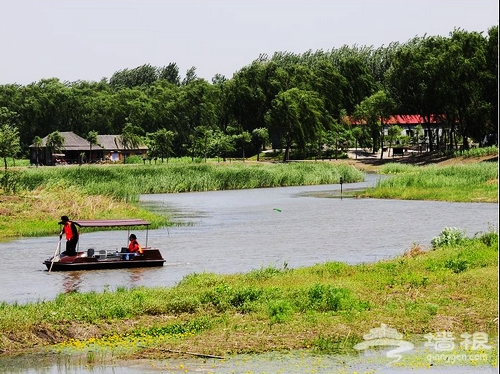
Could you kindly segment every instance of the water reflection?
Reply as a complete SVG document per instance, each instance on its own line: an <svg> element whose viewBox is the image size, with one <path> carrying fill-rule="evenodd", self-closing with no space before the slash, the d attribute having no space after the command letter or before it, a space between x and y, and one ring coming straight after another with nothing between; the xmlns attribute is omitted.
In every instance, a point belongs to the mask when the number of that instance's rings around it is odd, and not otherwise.
<svg viewBox="0 0 500 374"><path fill-rule="evenodd" d="M64 278L63 283L63 285L65 293L68 293L80 291L80 286L82 282L82 279L81 272L75 271L71 271L73 272L68 272L64 273L63 278Z"/></svg>
<svg viewBox="0 0 500 374"><path fill-rule="evenodd" d="M133 268L131 269L130 270L130 284L136 286L136 285L140 285L140 282L142 278L144 273L147 269L145 268Z"/></svg>

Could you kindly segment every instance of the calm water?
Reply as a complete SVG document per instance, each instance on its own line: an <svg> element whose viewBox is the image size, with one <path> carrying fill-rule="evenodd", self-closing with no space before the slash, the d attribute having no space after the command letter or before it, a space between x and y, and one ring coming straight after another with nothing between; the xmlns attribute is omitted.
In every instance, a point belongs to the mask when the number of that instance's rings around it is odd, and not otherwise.
<svg viewBox="0 0 500 374"><path fill-rule="evenodd" d="M436 236L446 227L457 227L465 230L469 236L488 230L490 226L498 228L498 204L460 203L334 198L324 197L339 192L340 185L316 186L142 196L142 203L153 209L172 212L176 220L187 225L149 231L147 244L160 248L167 262L162 268L49 273L41 262L53 255L58 242L56 221L53 237L17 240L9 243L0 243L0 253L5 262L0 277L0 301L21 303L51 299L61 292L113 289L117 287L150 286L173 286L188 274L196 272L237 273L270 266L295 268L330 261L343 261L351 264L374 261L399 255L416 243L429 247L431 239ZM497 371L490 367L435 366L423 369L392 368L385 366L386 359L382 351L373 363L368 363L365 358L344 358L337 356L301 354L297 356L268 354L260 356L236 356L226 360L195 360L140 361L98 366L89 366L72 358L23 356L0 359L0 373L100 373L104 374L161 372L168 373L189 372L244 373L346 373L366 371L391 374L400 373L492 373ZM128 231L82 233L80 241L80 249L116 249L127 244ZM344 190L372 186L376 177L368 175L367 182L343 186ZM145 245L145 231L134 231L141 243Z"/></svg>
<svg viewBox="0 0 500 374"><path fill-rule="evenodd" d="M188 274L196 272L237 273L270 266L295 268L330 261L341 261L353 264L374 261L399 255L416 243L428 247L432 238L438 235L446 227L457 227L465 230L469 236L488 229L490 224L498 228L498 204L409 201L318 197L339 190L339 185L313 186L176 194L148 195L142 197L143 203L154 209L174 212L177 221L190 224L148 231L148 245L159 247L166 261L165 266L160 268L48 273L42 261L52 256L58 244L58 236L24 239L0 244L0 251L4 264L0 277L0 301L21 303L51 299L61 292L113 289L117 287L148 286L173 286ZM116 249L127 244L127 231L82 233L80 240L80 250L88 248L103 249ZM349 188L358 188L374 185L375 177L369 175L367 182L343 186L344 191ZM145 231L135 231L141 244L145 244ZM57 234L58 227L55 221L54 228Z"/></svg>

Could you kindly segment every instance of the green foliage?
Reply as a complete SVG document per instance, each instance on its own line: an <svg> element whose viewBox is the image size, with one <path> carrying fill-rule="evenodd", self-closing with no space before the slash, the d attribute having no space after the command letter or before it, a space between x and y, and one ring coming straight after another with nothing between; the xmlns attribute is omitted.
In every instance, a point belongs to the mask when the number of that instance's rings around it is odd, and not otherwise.
<svg viewBox="0 0 500 374"><path fill-rule="evenodd" d="M208 317L204 316L205 317L196 318L191 321L189 321L182 323L175 323L164 326L147 328L148 329L139 329L133 332L132 336L148 336L158 338L162 337L166 335L174 336L178 335L197 334L203 331L210 329L213 323Z"/></svg>
<svg viewBox="0 0 500 374"><path fill-rule="evenodd" d="M443 166L430 165L426 166L419 166L391 163L386 165L381 169L382 173L391 174L391 178L381 179L374 189L370 189L354 194L358 196L385 198L394 198L420 200L438 200L463 202L472 201L494 202L498 200L498 188L495 182L498 178L498 162L484 162L478 163Z"/></svg>
<svg viewBox="0 0 500 374"><path fill-rule="evenodd" d="M90 165L77 168L37 168L23 171L20 175L19 187L32 190L44 185L58 182L62 180L76 184L89 194L111 196L121 199L134 200L138 195L148 193L162 193L219 190L284 186L338 183L341 175L345 183L356 182L363 179L363 173L346 165L333 165L319 162L315 163L267 164L248 165L239 163L225 164L198 164L190 162L173 162L167 165L115 165L103 167L98 165Z"/></svg>
<svg viewBox="0 0 500 374"><path fill-rule="evenodd" d="M132 155L127 157L126 157L124 161L125 164L143 164L144 162L143 158L140 156L136 155Z"/></svg>
<svg viewBox="0 0 500 374"><path fill-rule="evenodd" d="M366 307L356 299L348 289L335 287L329 284L315 284L306 290L307 298L306 304L302 305L302 310L313 310L321 312L335 312L362 309Z"/></svg>
<svg viewBox="0 0 500 374"><path fill-rule="evenodd" d="M434 250L435 249L448 246L454 246L459 245L463 243L468 239L466 234L462 229L446 227L440 234L439 236L435 237L431 240L431 244Z"/></svg>
<svg viewBox="0 0 500 374"><path fill-rule="evenodd" d="M288 300L281 300L273 300L269 302L268 307L268 315L269 319L272 324L277 323L283 323L287 321L292 317L294 310L291 304Z"/></svg>
<svg viewBox="0 0 500 374"><path fill-rule="evenodd" d="M467 158L470 157L475 157L494 156L498 156L498 147L496 146L492 146L488 147L481 147L473 148L465 150L457 151L453 151L453 155L456 157L462 156Z"/></svg>

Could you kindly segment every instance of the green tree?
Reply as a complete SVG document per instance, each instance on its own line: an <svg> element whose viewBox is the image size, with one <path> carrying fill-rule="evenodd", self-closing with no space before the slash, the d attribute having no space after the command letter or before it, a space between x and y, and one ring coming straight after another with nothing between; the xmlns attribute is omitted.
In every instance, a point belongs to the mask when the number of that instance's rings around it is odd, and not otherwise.
<svg viewBox="0 0 500 374"><path fill-rule="evenodd" d="M252 138L251 139L251 134L247 131L241 129L241 127L233 127L229 126L227 129L228 134L232 137L234 146L242 151L242 158L244 162L245 160L245 150L251 142Z"/></svg>
<svg viewBox="0 0 500 374"><path fill-rule="evenodd" d="M231 136L218 129L212 135L210 147L213 152L217 157L219 162L219 158L222 158L225 163L226 159L226 156L235 151L234 138Z"/></svg>
<svg viewBox="0 0 500 374"><path fill-rule="evenodd" d="M54 131L47 136L47 140L46 145L50 150L52 154L61 152L61 151L64 146L65 140L64 138L59 131Z"/></svg>
<svg viewBox="0 0 500 374"><path fill-rule="evenodd" d="M358 144L360 144L360 139L361 139L363 135L363 131L361 127L357 126L356 126L352 128L351 133L355 140L355 158L357 159L358 155L358 151L357 153L358 148Z"/></svg>
<svg viewBox="0 0 500 374"><path fill-rule="evenodd" d="M133 125L131 123L127 123L123 129L122 133L115 139L115 143L119 143L126 149L135 149L140 148L138 147L144 143L141 136L143 132L141 128ZM120 144L116 144L118 148Z"/></svg>
<svg viewBox="0 0 500 374"><path fill-rule="evenodd" d="M148 134L150 154L153 157L160 157L163 164L164 158L166 158L168 163L170 155L173 153L173 141L175 137L175 133L172 131L164 129L161 129L153 133Z"/></svg>
<svg viewBox="0 0 500 374"><path fill-rule="evenodd" d="M161 68L159 71L159 79L163 79L176 86L180 86L180 80L179 69L176 63L170 63L165 67Z"/></svg>
<svg viewBox="0 0 500 374"><path fill-rule="evenodd" d="M284 92L280 92L272 102L271 108L266 115L266 120L272 130L281 136L285 145L285 151L283 161L288 161L290 150L295 142L299 148L303 149L307 141L313 141L321 131L326 131L332 121L325 112L323 103L316 92L312 91L305 91L297 88L293 88Z"/></svg>
<svg viewBox="0 0 500 374"><path fill-rule="evenodd" d="M252 131L251 135L252 137L252 141L257 151L257 161L260 161L260 153L264 150L265 150L266 145L269 141L269 133L267 128L257 128Z"/></svg>
<svg viewBox="0 0 500 374"><path fill-rule="evenodd" d="M402 132L402 128L398 125L392 125L388 128L389 148L392 148L392 145L401 134Z"/></svg>
<svg viewBox="0 0 500 374"><path fill-rule="evenodd" d="M372 132L373 146L373 152L376 152L376 145L378 136L380 135L381 159L383 158L384 132L385 125L392 113L395 107L394 101L383 91L379 91L364 100L358 105L356 106L355 113L355 118L357 119L364 120L370 127Z"/></svg>
<svg viewBox="0 0 500 374"><path fill-rule="evenodd" d="M20 150L20 138L18 128L14 124L17 113L11 111L4 107L0 108L0 157L2 157L4 161L5 171L7 171L7 158L10 157L14 158Z"/></svg>
<svg viewBox="0 0 500 374"><path fill-rule="evenodd" d="M39 163L39 156L40 150L43 145L43 140L41 137L37 136L35 136L33 140L33 144L35 151L36 167L38 167Z"/></svg>
<svg viewBox="0 0 500 374"><path fill-rule="evenodd" d="M98 132L93 130L88 132L86 139L89 143L90 150L89 157L90 162L92 159L92 147L96 145L98 145Z"/></svg>
<svg viewBox="0 0 500 374"><path fill-rule="evenodd" d="M442 85L441 89L446 96L446 100L444 105L447 119L452 120L457 120L458 130L463 141L464 150L469 148L468 138L470 137L478 142L484 137L486 125L491 117L490 114L493 103L488 103L485 89L491 81L491 77L488 72L487 55L487 40L478 32L468 32L458 29L453 32L448 40L447 47L441 54L441 72L447 72L442 77Z"/></svg>

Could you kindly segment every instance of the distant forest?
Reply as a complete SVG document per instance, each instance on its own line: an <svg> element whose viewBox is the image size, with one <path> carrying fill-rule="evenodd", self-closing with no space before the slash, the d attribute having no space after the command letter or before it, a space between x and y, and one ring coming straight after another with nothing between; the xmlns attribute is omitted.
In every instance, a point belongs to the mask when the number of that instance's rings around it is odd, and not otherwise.
<svg viewBox="0 0 500 374"><path fill-rule="evenodd" d="M14 84L0 85L0 126L8 125L17 130L20 138L20 157L29 155L28 147L38 137L42 138L54 132L71 131L85 138L92 134L112 134L139 139L150 146L150 157L178 156L205 157L257 154L265 146L279 147L303 155L313 154L324 145L360 146L378 149L383 143L385 121L392 115L418 114L423 118L422 129L428 129L430 148L468 147L469 141L479 143L489 134L498 134L498 25L490 28L486 34L455 29L447 37L437 36L416 37L403 44L393 43L385 47L346 46L328 51L310 51L300 54L277 52L273 56L263 55L238 71L230 79L217 73L211 82L198 78L194 66L182 77L175 61L159 68L148 64L115 72L111 78L98 81L61 82L58 78L44 79L25 86ZM446 130L447 138L441 139L429 124L436 115L441 127ZM403 139L408 143L419 139ZM364 126L352 126L354 122Z"/></svg>

